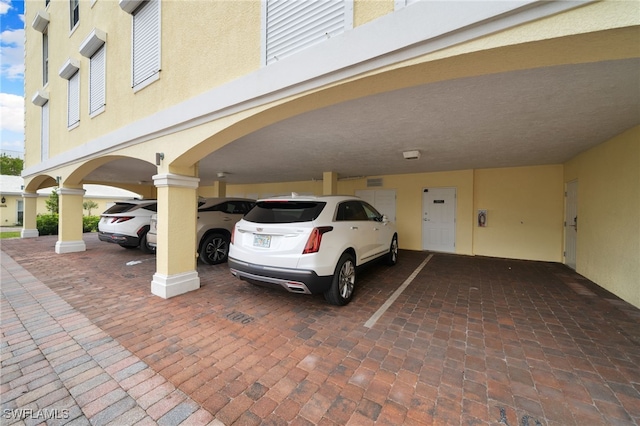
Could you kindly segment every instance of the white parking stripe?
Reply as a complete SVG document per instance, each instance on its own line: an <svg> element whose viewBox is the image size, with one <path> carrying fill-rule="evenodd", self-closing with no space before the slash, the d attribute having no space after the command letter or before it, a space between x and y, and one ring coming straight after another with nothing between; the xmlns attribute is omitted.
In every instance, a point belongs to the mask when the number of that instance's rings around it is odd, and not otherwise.
<svg viewBox="0 0 640 426"><path fill-rule="evenodd" d="M365 327L370 328L374 326L377 321L395 301L399 296L406 288L415 278L431 259L434 254L430 254L403 283L389 298L370 318L364 325Z"/></svg>

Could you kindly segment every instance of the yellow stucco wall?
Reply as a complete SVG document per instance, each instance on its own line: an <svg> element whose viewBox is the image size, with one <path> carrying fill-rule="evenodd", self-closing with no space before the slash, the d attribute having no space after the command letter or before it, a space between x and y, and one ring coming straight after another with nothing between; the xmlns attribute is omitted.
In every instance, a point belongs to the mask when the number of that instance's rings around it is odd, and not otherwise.
<svg viewBox="0 0 640 426"><path fill-rule="evenodd" d="M558 262L562 261L562 244L564 200L563 195L563 165L475 170L474 175L474 213L479 209L487 210L487 227L478 227L474 220L473 252L477 255Z"/></svg>
<svg viewBox="0 0 640 426"><path fill-rule="evenodd" d="M17 222L17 207L18 201L22 201L23 199L21 195L5 195L5 207L0 206L0 226L14 226ZM88 196L84 196L84 201L94 201L99 207L91 209L91 215L98 216L114 203L121 200L123 198L100 198ZM37 214L49 214L46 203L49 197L48 195L42 195L37 198ZM85 216L89 215L88 210L82 210Z"/></svg>
<svg viewBox="0 0 640 426"><path fill-rule="evenodd" d="M18 201L22 201L22 195L9 195L1 194L5 201L0 203L0 226L13 226L17 223L18 217Z"/></svg>
<svg viewBox="0 0 640 426"><path fill-rule="evenodd" d="M475 170L382 176L383 186L375 189L392 189L396 191L396 219L401 249L422 250L421 220L422 216L422 194L424 188L457 188L456 253L461 254L562 262L563 226L563 165ZM286 194L292 191L320 195L322 187L318 182L288 183L249 185L228 185L227 195L261 197L273 194ZM367 179L338 180L338 194L354 195L357 190L367 189ZM476 226L476 209L488 209L489 225L483 229Z"/></svg>
<svg viewBox="0 0 640 426"><path fill-rule="evenodd" d="M578 228L576 268L577 272L640 308L640 125L598 146L579 155L566 163L564 170L564 182L578 181Z"/></svg>

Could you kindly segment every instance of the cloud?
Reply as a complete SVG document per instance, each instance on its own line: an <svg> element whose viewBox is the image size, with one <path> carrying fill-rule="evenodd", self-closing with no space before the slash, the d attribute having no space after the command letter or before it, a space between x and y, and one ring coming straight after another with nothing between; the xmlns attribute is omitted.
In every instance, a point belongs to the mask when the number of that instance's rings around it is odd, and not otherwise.
<svg viewBox="0 0 640 426"><path fill-rule="evenodd" d="M2 116L1 125L2 130L6 130L12 132L24 132L24 100L22 96L4 93L0 93L0 116Z"/></svg>
<svg viewBox="0 0 640 426"><path fill-rule="evenodd" d="M6 30L0 33L0 43L1 47L0 54L1 72L3 77L10 79L22 79L24 76L24 29L18 29L16 30Z"/></svg>
<svg viewBox="0 0 640 426"><path fill-rule="evenodd" d="M0 0L0 15L3 15L7 13L11 8L11 1L9 0Z"/></svg>

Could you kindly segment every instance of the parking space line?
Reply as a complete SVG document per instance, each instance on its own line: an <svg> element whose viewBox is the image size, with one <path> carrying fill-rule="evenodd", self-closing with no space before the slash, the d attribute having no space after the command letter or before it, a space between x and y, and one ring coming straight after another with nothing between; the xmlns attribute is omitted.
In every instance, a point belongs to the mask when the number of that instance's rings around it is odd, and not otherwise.
<svg viewBox="0 0 640 426"><path fill-rule="evenodd" d="M374 314L370 318L364 325L365 327L369 328L373 327L378 320L395 301L399 296L406 288L415 278L431 259L434 254L430 254L414 271L404 282Z"/></svg>

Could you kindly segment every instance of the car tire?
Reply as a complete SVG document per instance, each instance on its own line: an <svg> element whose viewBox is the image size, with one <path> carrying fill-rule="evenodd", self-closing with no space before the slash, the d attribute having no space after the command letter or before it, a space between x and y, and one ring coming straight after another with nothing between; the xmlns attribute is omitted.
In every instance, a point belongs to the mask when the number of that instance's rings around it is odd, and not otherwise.
<svg viewBox="0 0 640 426"><path fill-rule="evenodd" d="M349 303L352 299L356 281L356 270L354 258L350 253L344 253L340 258L336 267L331 287L328 291L324 293L325 299L330 303L334 305L343 306Z"/></svg>
<svg viewBox="0 0 640 426"><path fill-rule="evenodd" d="M397 235L394 235L391 242L390 247L389 253L388 253L386 261L387 265L392 266L396 265L398 258L398 242Z"/></svg>
<svg viewBox="0 0 640 426"><path fill-rule="evenodd" d="M148 254L152 254L156 252L156 248L149 245L147 241L147 233L145 233L142 237L140 243L140 248L142 252Z"/></svg>
<svg viewBox="0 0 640 426"><path fill-rule="evenodd" d="M134 249L138 247L136 246L127 245L119 244L122 248L129 249Z"/></svg>
<svg viewBox="0 0 640 426"><path fill-rule="evenodd" d="M199 254L200 260L206 264L210 265L214 265L226 262L228 257L230 239L225 235L218 233L208 234L203 240Z"/></svg>

